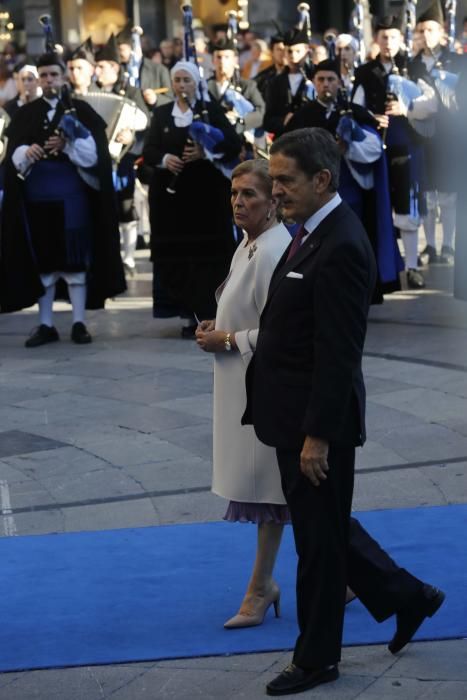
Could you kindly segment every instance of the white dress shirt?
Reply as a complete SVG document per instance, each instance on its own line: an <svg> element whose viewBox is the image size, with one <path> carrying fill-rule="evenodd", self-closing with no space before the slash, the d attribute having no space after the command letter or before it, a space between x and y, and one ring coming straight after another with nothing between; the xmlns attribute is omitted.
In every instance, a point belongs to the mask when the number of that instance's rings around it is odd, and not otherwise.
<svg viewBox="0 0 467 700"><path fill-rule="evenodd" d="M317 211L304 223L304 227L307 233L302 240L302 245L311 235L315 230L328 215L343 202L337 191L333 198Z"/></svg>

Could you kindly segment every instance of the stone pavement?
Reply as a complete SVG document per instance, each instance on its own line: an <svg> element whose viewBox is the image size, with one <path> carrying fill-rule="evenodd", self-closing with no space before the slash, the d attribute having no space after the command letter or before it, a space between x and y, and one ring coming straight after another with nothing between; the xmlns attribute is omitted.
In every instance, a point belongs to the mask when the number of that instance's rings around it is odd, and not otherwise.
<svg viewBox="0 0 467 700"><path fill-rule="evenodd" d="M142 253L138 273L127 296L109 303L107 311L90 313L89 324L95 343L79 347L69 342L70 318L66 305L59 305L56 320L62 342L35 349L24 349L24 339L37 321L34 309L0 318L0 525L3 536L133 527L173 523L220 520L226 504L210 493L212 358L199 352L193 342L179 338L179 320L153 320L151 315L149 266ZM368 395L368 443L359 454L354 506L358 510L467 502L467 305L451 298L452 268L437 266L430 269L428 290L393 294L382 307L372 309L365 360ZM276 653L6 674L0 675L0 700L101 700L190 699L256 700L264 697L264 684L289 661L290 654ZM467 641L456 641L413 644L395 658L383 646L344 648L340 681L298 697L340 700L413 700L417 699L464 700L467 696Z"/></svg>

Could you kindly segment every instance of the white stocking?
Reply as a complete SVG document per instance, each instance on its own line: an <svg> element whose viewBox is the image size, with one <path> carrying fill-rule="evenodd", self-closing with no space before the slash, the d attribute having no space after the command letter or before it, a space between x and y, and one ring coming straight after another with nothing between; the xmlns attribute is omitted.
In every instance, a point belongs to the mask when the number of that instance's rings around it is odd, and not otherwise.
<svg viewBox="0 0 467 700"><path fill-rule="evenodd" d="M84 323L85 317L86 289L86 285L80 284L68 284L68 290L72 306L73 318L73 324L79 322Z"/></svg>
<svg viewBox="0 0 467 700"><path fill-rule="evenodd" d="M38 302L39 308L39 317L40 323L49 327L53 327L53 303L55 296L55 282L53 284L45 288L45 294L39 298Z"/></svg>
<svg viewBox="0 0 467 700"><path fill-rule="evenodd" d="M440 193L439 197L440 207L441 221L443 229L443 245L454 249L454 241L456 226L456 193Z"/></svg>
<svg viewBox="0 0 467 700"><path fill-rule="evenodd" d="M136 249L138 230L138 225L136 221L119 224L123 240L123 262L132 268L135 267L134 254Z"/></svg>
<svg viewBox="0 0 467 700"><path fill-rule="evenodd" d="M401 236L403 241L405 258L405 265L406 269L416 269L418 266L418 231L413 231L401 230Z"/></svg>

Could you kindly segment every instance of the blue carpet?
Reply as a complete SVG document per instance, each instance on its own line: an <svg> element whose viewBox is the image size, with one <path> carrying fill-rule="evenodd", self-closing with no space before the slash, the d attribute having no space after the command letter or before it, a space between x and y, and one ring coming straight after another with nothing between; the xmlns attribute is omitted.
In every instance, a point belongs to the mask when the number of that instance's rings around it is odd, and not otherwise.
<svg viewBox="0 0 467 700"><path fill-rule="evenodd" d="M269 611L264 626L245 630L225 631L222 626L224 620L235 613L244 591L255 549L255 530L253 526L222 523L208 523L121 530L8 538L0 539L0 670L4 671L281 650L291 648L296 635L294 591L295 558L290 527L286 533L277 568L277 577L282 589L282 617L277 621ZM362 522L401 564L421 578L439 586L447 592L447 600L437 615L422 626L417 639L447 639L467 636L467 551L464 538L467 531L467 506L455 506L366 512L359 516ZM357 601L346 608L345 643L350 645L386 642L393 634L394 619L378 626Z"/></svg>

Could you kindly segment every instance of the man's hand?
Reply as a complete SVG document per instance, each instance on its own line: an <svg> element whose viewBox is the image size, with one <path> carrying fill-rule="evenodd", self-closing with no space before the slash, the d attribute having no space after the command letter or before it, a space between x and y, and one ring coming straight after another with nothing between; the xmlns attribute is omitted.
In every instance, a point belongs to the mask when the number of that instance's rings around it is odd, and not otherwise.
<svg viewBox="0 0 467 700"><path fill-rule="evenodd" d="M32 144L27 150L25 154L28 159L33 161L37 161L41 159L45 154L45 152L43 148L37 144Z"/></svg>
<svg viewBox="0 0 467 700"><path fill-rule="evenodd" d="M321 482L327 479L327 473L329 469L327 460L329 448L329 444L325 441L318 438L307 436L304 443L300 457L300 465L302 473L310 480L313 486L319 487Z"/></svg>
<svg viewBox="0 0 467 700"><path fill-rule="evenodd" d="M402 116L407 117L407 110L403 104L398 100L391 100L386 105L386 116Z"/></svg>
<svg viewBox="0 0 467 700"><path fill-rule="evenodd" d="M374 115L380 129L385 129L389 127L389 118L386 114L382 115L378 114Z"/></svg>
<svg viewBox="0 0 467 700"><path fill-rule="evenodd" d="M157 100L157 94L154 89L148 88L144 90L143 91L143 97L147 105L151 106L155 105Z"/></svg>
<svg viewBox="0 0 467 700"><path fill-rule="evenodd" d="M184 162L176 155L168 154L165 160L165 165L167 169L171 172L176 175L182 171L184 166Z"/></svg>
<svg viewBox="0 0 467 700"><path fill-rule="evenodd" d="M60 135L54 135L49 137L45 143L44 146L45 151L48 151L51 155L55 155L62 151L65 147L66 143L65 139Z"/></svg>

